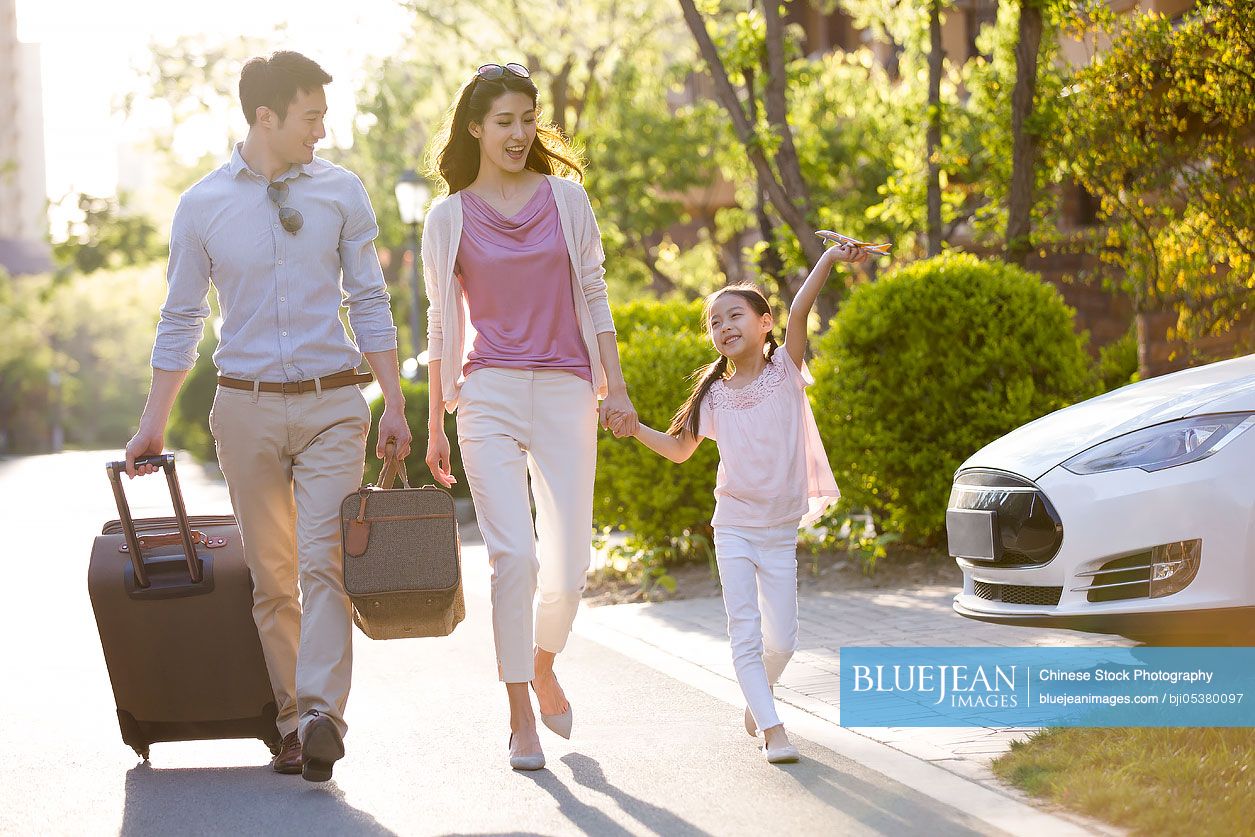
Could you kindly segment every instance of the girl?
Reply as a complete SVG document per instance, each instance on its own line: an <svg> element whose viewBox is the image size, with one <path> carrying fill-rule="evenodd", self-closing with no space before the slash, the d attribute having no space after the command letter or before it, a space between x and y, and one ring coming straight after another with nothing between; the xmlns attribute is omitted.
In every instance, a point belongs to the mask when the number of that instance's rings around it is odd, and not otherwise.
<svg viewBox="0 0 1255 837"><path fill-rule="evenodd" d="M492 569L492 616L499 675L505 683L510 707L509 763L514 769L539 770L545 764L529 694L530 682L546 726L565 737L571 735L572 709L553 672L554 659L566 643L585 582L591 551L591 524L599 396L602 419L635 431L636 417L623 380L604 279L602 243L588 197L578 182L553 175L559 171L582 174L576 157L557 130L538 122L537 89L522 64L483 64L461 90L447 120L449 130L435 170L450 194L428 214L423 237L423 258L429 305L430 387L428 465L437 483L451 486L450 450L441 415L456 410L459 445ZM528 485L529 472L537 511L533 524Z"/></svg>
<svg viewBox="0 0 1255 837"><path fill-rule="evenodd" d="M773 317L766 297L752 285L727 286L707 298L705 324L720 358L698 373L695 387L664 434L641 424L633 435L648 448L678 463L688 459L704 437L715 439L720 455L715 493L714 540L736 673L747 702L745 725L751 735L762 729L769 763L797 762L799 752L790 742L773 704L772 689L796 648L798 634L796 541L799 524L814 521L839 495L804 389L803 362L809 313L835 262L863 262L868 256L862 248L842 245L827 249L799 291L790 309L783 351L773 336Z"/></svg>

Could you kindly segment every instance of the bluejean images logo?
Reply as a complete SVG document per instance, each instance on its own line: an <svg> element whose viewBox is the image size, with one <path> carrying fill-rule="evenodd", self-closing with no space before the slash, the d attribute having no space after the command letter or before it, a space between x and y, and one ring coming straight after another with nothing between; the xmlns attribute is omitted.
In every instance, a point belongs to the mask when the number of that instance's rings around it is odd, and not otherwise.
<svg viewBox="0 0 1255 837"><path fill-rule="evenodd" d="M841 650L841 723L846 726L1255 726L1255 648L851 648Z"/></svg>
<svg viewBox="0 0 1255 837"><path fill-rule="evenodd" d="M929 664L857 665L852 665L853 692L904 693L918 695L934 705L947 704L952 707L975 708L1015 708L1021 705L1017 689L1017 678L1023 678L1027 672L1014 665L967 665Z"/></svg>

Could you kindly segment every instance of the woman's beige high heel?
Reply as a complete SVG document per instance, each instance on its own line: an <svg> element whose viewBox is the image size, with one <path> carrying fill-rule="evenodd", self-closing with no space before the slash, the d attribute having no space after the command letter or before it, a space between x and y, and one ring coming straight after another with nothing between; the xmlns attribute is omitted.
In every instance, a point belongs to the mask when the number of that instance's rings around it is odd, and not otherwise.
<svg viewBox="0 0 1255 837"><path fill-rule="evenodd" d="M541 712L541 719L543 724L552 731L565 739L570 739L573 722L573 715L571 707L568 705L568 709L563 713L552 715L546 715Z"/></svg>
<svg viewBox="0 0 1255 837"><path fill-rule="evenodd" d="M545 757L543 753L535 754L520 754L516 755L512 751L513 733L511 733L508 745L511 751L509 757L509 763L512 769L523 771L533 771L545 768Z"/></svg>
<svg viewBox="0 0 1255 837"><path fill-rule="evenodd" d="M568 699L568 709L562 713L548 715L541 712L541 721L551 731L565 739L570 739L573 723L573 714L571 705ZM531 688L535 691L534 681Z"/></svg>

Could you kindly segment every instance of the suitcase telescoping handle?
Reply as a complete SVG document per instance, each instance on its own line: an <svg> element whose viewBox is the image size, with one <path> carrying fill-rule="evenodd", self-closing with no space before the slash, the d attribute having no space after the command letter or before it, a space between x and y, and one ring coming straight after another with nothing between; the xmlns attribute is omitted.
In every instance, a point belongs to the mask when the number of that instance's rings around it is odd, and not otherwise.
<svg viewBox="0 0 1255 837"><path fill-rule="evenodd" d="M203 569L196 552L195 543L175 469L175 458L171 453L135 459L135 466L150 465L164 469L191 580L198 585L203 579ZM139 541L121 481L121 475L126 469L126 461L111 461L106 467L113 491L134 572L135 582L141 589L150 587L149 574L142 555Z"/></svg>

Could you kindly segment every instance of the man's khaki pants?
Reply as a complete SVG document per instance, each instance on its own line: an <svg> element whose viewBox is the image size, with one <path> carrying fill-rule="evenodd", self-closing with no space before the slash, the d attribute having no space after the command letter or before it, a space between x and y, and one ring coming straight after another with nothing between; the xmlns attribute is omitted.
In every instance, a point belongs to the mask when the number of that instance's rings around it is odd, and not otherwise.
<svg viewBox="0 0 1255 837"><path fill-rule="evenodd" d="M254 587L253 612L277 703L279 732L285 736L302 725L313 709L331 718L345 734L343 716L350 687L352 660L352 610L343 586L339 510L344 497L360 488L371 413L360 390L355 385L295 395L262 393L218 387L209 422L242 537Z"/></svg>

